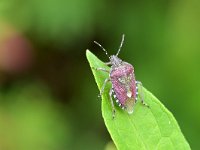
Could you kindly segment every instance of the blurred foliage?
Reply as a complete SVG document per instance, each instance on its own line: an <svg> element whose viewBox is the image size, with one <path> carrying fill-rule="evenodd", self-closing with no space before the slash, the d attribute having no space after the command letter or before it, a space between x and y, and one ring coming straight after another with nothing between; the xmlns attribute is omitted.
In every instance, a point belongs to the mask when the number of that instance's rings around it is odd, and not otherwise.
<svg viewBox="0 0 200 150"><path fill-rule="evenodd" d="M27 1L21 0L8 0L10 1L3 0L1 2L1 16L13 24L17 27L22 31L27 32L31 32L35 38L41 42L41 40L47 40L65 43L73 42L73 40L76 36L80 36L80 32L83 35L90 33L92 30L92 25L94 14L96 10L93 6L95 2L91 0L79 1L81 0L42 0L44 1L36 0L31 0Z"/></svg>
<svg viewBox="0 0 200 150"><path fill-rule="evenodd" d="M85 49L89 48L99 56L103 60L108 61L103 51L93 44L94 40L98 41L108 50L109 54L115 53L119 45L122 33L126 34L124 46L120 54L121 58L135 65L134 66L137 79L143 82L144 86L157 96L174 115L178 122L192 149L199 149L200 116L200 93L199 89L200 79L200 58L200 20L199 16L200 12L200 1L191 0L175 1L166 0L162 1L122 1L62 0L45 0L41 1L37 0L0 0L0 109L0 125L0 148L8 150L19 149L40 149L68 149L104 149L110 140L110 138L105 128L101 117L100 102L97 98L98 92L88 65L85 58Z"/></svg>
<svg viewBox="0 0 200 150"><path fill-rule="evenodd" d="M33 149L61 149L65 147L63 146L69 147L69 142L71 134L70 124L69 119L69 114L65 112L64 115L59 111L60 107L57 103L52 103L52 98L50 98L47 89L40 84L30 83L29 84L19 83L10 90L3 93L1 99L1 109L0 118L1 126L0 124L1 131L0 135L1 139L0 144L0 149L17 149L22 150Z"/></svg>

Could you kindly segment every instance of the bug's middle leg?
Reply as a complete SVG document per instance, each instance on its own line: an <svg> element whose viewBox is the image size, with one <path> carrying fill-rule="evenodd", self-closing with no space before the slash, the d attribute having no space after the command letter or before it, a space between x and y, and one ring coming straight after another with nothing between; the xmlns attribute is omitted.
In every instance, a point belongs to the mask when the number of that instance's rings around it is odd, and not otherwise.
<svg viewBox="0 0 200 150"><path fill-rule="evenodd" d="M101 97L104 91L106 85L110 80L110 78L106 78L101 88L100 92L99 97Z"/></svg>

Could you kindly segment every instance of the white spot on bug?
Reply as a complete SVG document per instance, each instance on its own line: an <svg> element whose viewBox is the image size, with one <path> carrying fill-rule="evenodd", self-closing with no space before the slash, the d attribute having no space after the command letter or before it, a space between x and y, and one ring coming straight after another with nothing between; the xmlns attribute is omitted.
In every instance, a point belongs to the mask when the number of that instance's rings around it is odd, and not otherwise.
<svg viewBox="0 0 200 150"><path fill-rule="evenodd" d="M132 94L133 93L129 90L127 93L127 95L130 99L132 95Z"/></svg>
<svg viewBox="0 0 200 150"><path fill-rule="evenodd" d="M113 95L114 98L116 98L116 95Z"/></svg>
<svg viewBox="0 0 200 150"><path fill-rule="evenodd" d="M122 107L123 111L125 108L126 107Z"/></svg>
<svg viewBox="0 0 200 150"><path fill-rule="evenodd" d="M118 103L119 101L117 98L116 102Z"/></svg>
<svg viewBox="0 0 200 150"><path fill-rule="evenodd" d="M119 103L119 106L121 106L121 103Z"/></svg>
<svg viewBox="0 0 200 150"><path fill-rule="evenodd" d="M136 92L136 95L138 95L138 92Z"/></svg>

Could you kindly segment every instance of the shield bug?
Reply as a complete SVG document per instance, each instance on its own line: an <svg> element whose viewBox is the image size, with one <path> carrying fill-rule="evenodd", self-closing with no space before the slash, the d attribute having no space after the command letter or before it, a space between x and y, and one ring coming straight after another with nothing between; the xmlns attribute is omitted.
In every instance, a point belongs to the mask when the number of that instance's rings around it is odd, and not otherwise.
<svg viewBox="0 0 200 150"><path fill-rule="evenodd" d="M104 47L100 44L98 42L94 41L94 43L101 47L108 57L110 61L104 64L109 65L110 65L112 69L108 70L104 68L93 68L93 69L106 72L109 73L109 77L105 80L103 85L100 91L100 95L98 96L102 96L103 93L106 85L109 82L111 82L112 86L109 93L112 108L113 114L113 119L115 116L115 110L114 103L112 98L113 96L117 104L129 114L133 114L134 106L138 99L138 97L140 97L142 104L148 107L150 107L148 105L144 103L144 100L142 88L142 83L138 81L136 81L134 71L134 67L130 64L126 62L121 60L118 56L124 42L124 35L123 33L121 43L117 52L116 55L108 55L108 53ZM139 91L139 87L140 89L140 94Z"/></svg>

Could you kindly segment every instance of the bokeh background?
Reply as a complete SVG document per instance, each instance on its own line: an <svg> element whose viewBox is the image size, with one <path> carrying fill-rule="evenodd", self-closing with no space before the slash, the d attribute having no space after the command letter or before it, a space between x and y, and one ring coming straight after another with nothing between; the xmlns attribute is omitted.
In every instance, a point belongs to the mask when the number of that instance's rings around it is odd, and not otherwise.
<svg viewBox="0 0 200 150"><path fill-rule="evenodd" d="M169 110L173 113L192 149L199 149L200 145L200 51L200 1L194 0L182 0L142 1L84 0L0 0L0 7L0 150L99 150L112 148L111 139L104 125L101 115L101 102L97 99L98 91L85 56L85 50L89 49L104 61L109 61L103 51L92 42L96 40L106 48L110 54L115 54L120 43L122 34L126 34L124 46L119 56L124 60L134 65L137 79L143 82L143 85L162 101Z"/></svg>

